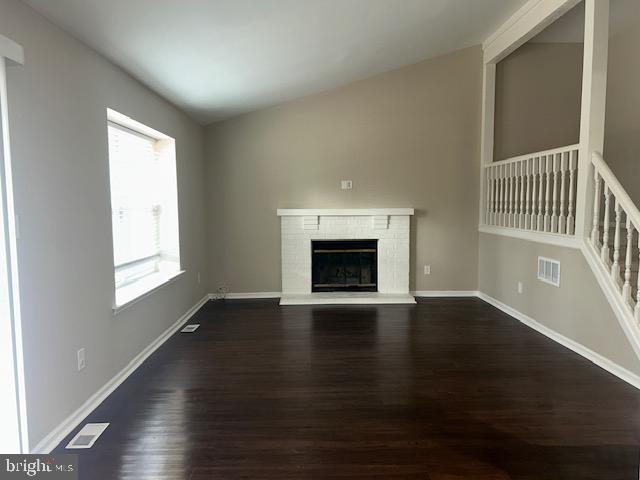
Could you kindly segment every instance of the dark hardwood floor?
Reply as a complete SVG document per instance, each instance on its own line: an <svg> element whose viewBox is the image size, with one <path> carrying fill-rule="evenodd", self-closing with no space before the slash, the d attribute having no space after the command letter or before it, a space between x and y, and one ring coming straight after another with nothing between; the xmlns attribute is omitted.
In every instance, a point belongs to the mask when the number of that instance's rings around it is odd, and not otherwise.
<svg viewBox="0 0 640 480"><path fill-rule="evenodd" d="M81 479L329 479L334 478L391 479L550 479L637 480L640 454L640 392L568 350L478 299L427 299L414 306L320 306L278 307L275 300L209 302L191 321L202 325L196 334L175 334L86 420L112 423L92 449L79 451Z"/></svg>

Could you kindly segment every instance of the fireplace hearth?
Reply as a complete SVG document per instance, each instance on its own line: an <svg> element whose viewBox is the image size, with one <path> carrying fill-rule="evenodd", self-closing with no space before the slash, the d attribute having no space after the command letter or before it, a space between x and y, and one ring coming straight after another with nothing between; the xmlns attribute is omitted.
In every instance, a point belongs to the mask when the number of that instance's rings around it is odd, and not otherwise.
<svg viewBox="0 0 640 480"><path fill-rule="evenodd" d="M312 240L312 292L338 292L342 291L357 292L378 292L377 275L378 240Z"/></svg>

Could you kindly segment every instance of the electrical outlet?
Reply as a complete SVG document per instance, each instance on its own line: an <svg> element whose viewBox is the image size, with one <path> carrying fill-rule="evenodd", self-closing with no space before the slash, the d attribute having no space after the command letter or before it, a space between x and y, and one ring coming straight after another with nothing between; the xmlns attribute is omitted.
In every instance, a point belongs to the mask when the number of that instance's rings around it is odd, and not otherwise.
<svg viewBox="0 0 640 480"><path fill-rule="evenodd" d="M84 369L86 365L86 352L84 347L77 351L77 370L80 371Z"/></svg>
<svg viewBox="0 0 640 480"><path fill-rule="evenodd" d="M519 294L522 294L523 292L523 283L520 281L518 281L517 284L517 290Z"/></svg>
<svg viewBox="0 0 640 480"><path fill-rule="evenodd" d="M431 273L431 266L429 265L424 265L424 275L430 275Z"/></svg>
<svg viewBox="0 0 640 480"><path fill-rule="evenodd" d="M199 284L201 283L201 279L200 272L198 272L197 275L197 283Z"/></svg>
<svg viewBox="0 0 640 480"><path fill-rule="evenodd" d="M342 180L341 183L341 189L344 190L351 190L353 186L353 184L352 180Z"/></svg>

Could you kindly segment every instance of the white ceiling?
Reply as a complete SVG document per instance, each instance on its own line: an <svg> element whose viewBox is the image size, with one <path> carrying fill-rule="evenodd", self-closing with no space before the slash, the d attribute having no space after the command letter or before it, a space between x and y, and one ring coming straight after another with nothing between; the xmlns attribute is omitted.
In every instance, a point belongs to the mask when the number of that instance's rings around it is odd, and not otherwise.
<svg viewBox="0 0 640 480"><path fill-rule="evenodd" d="M27 4L102 54L203 123L207 123L317 92L479 43L522 5L526 0L54 0L22 0Z"/></svg>

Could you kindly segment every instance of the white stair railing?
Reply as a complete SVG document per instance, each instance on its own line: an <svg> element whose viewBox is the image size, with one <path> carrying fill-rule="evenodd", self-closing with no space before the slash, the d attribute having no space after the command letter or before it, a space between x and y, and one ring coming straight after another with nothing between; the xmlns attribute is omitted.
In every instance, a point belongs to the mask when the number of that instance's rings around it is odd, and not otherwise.
<svg viewBox="0 0 640 480"><path fill-rule="evenodd" d="M484 166L485 174L485 212L484 219L485 225L573 236L575 228L576 187L578 164L578 144L534 153L490 163Z"/></svg>
<svg viewBox="0 0 640 480"><path fill-rule="evenodd" d="M625 306L634 317L636 324L640 324L640 277L638 273L640 261L640 241L637 234L640 226L640 212L625 190L610 169L600 154L593 153L592 162L594 168L593 181L593 215L591 232L586 242L592 247L594 255L608 272L617 292Z"/></svg>

